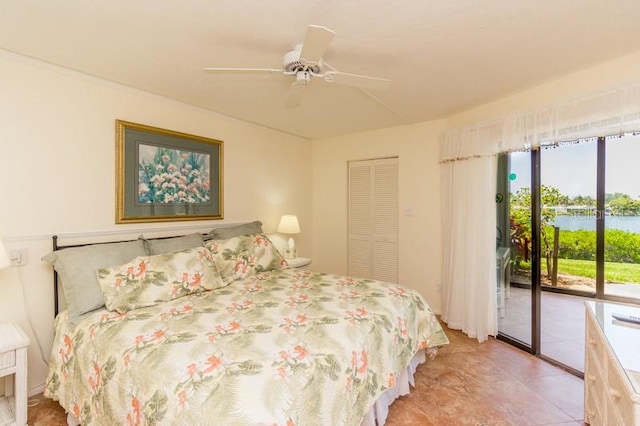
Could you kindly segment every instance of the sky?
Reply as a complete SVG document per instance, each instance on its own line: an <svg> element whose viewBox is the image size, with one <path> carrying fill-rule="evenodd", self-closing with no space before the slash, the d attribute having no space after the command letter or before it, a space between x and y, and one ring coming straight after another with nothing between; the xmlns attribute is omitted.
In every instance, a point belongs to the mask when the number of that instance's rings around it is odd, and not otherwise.
<svg viewBox="0 0 640 426"><path fill-rule="evenodd" d="M541 184L558 188L562 194L572 197L579 195L589 195L595 198L596 192L596 156L597 144L595 140L574 144L569 144L554 148L546 148L542 150L541 161ZM620 138L608 138L606 143L607 148L606 161L606 193L625 193L633 198L640 199L640 135ZM515 173L515 180L511 180L511 192L515 193L518 189L530 185L530 158L529 153L512 153L511 158L511 173Z"/></svg>

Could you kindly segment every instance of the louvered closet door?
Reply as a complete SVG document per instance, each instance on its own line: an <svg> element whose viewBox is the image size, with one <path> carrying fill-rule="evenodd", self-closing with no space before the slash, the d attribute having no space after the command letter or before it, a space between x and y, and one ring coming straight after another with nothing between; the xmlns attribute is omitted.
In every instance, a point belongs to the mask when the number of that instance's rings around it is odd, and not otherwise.
<svg viewBox="0 0 640 426"><path fill-rule="evenodd" d="M372 212L373 196L373 185L372 166L370 161L349 162L349 194L348 211L349 215L348 264L348 274L355 277L371 278L373 274L373 216Z"/></svg>
<svg viewBox="0 0 640 426"><path fill-rule="evenodd" d="M398 282L398 158L350 162L349 167L349 252L348 266L350 275L392 282Z"/></svg>

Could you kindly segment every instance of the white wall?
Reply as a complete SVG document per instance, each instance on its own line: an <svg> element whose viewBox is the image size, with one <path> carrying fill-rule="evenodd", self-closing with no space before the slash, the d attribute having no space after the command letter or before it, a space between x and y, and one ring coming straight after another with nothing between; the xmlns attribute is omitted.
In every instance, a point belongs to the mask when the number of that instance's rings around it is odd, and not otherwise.
<svg viewBox="0 0 640 426"><path fill-rule="evenodd" d="M514 111L524 111L538 107L576 99L613 88L628 82L640 80L640 50L638 52L586 69L571 74L535 87L470 110L448 117L448 127L458 127L465 124L478 122L502 116Z"/></svg>
<svg viewBox="0 0 640 426"><path fill-rule="evenodd" d="M224 144L224 222L238 222L260 219L266 232L274 232L281 214L292 213L298 214L302 232L296 239L300 255L311 255L311 147L308 141L156 96L5 52L0 51L0 146L1 150L0 235L8 248L28 248L28 265L0 271L0 321L15 321L32 337L29 352L29 388L32 393L38 391L46 376L46 368L35 342L37 334L47 358L52 339L53 299L51 268L39 259L50 251L52 234L69 234L93 232L118 233L117 238L134 237L144 231L153 235L171 232L175 234L186 227L206 230L221 221L115 225L115 120L120 119L221 140ZM26 294L27 306L23 302L22 291ZM29 318L36 334L31 329Z"/></svg>
<svg viewBox="0 0 640 426"><path fill-rule="evenodd" d="M348 161L398 156L399 160L399 258L399 283L420 291L434 310L439 312L440 306L439 286L441 277L440 192L440 173L438 161L439 145L439 135L443 129L444 121L433 121L414 125L397 127L313 141L313 260L312 269L342 274L347 274L347 201Z"/></svg>
<svg viewBox="0 0 640 426"><path fill-rule="evenodd" d="M400 156L400 283L420 290L435 311L439 313L441 306L439 287L441 278L441 238L440 233L439 134L446 129L495 118L514 111L528 109L585 96L640 78L640 51L564 77L447 118L435 121L313 141L313 210L314 224L313 247L313 269L342 273L347 272L347 161L389 156ZM413 217L404 216L406 209L413 209Z"/></svg>

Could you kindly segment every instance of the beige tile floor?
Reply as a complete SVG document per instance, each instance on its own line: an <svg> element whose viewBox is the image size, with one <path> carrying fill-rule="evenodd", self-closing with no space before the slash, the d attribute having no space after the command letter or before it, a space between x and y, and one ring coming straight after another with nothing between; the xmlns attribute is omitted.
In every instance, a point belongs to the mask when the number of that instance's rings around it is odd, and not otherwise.
<svg viewBox="0 0 640 426"><path fill-rule="evenodd" d="M494 338L481 344L457 331L452 331L444 328L452 343L443 348L435 359L421 365L416 372L416 385L409 395L399 398L391 407L387 426L436 425L568 425L583 424L583 380ZM45 399L38 405L29 409L29 425L66 425L64 411L56 402Z"/></svg>
<svg viewBox="0 0 640 426"><path fill-rule="evenodd" d="M583 381L576 377L544 361L497 340L492 339L487 342L480 344L460 333L446 330L452 344L442 349L437 358L422 365L417 372L416 388L407 396L401 398L392 405L388 425L533 425L583 424Z"/></svg>
<svg viewBox="0 0 640 426"><path fill-rule="evenodd" d="M584 301L591 299L548 292L542 292L541 311L541 353L579 371L584 372L584 354L585 312ZM530 290L512 287L510 293L510 297L506 299L505 315L499 317L499 331L505 334L527 343L531 343L531 295Z"/></svg>
<svg viewBox="0 0 640 426"><path fill-rule="evenodd" d="M567 295L543 291L541 303L541 354L547 356L584 373L585 301L595 299ZM505 299L506 304L504 316L499 315L499 331L524 342L531 344L531 290L511 286L509 297ZM618 295L640 300L640 284L606 284L605 293L609 295Z"/></svg>

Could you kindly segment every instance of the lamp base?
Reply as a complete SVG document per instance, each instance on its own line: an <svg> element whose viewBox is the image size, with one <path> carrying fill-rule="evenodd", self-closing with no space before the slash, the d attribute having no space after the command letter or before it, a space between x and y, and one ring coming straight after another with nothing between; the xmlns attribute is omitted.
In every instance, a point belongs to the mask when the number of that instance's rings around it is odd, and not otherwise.
<svg viewBox="0 0 640 426"><path fill-rule="evenodd" d="M297 252L294 240L291 236L288 240L288 246L285 250L285 259L295 259L297 256Z"/></svg>

